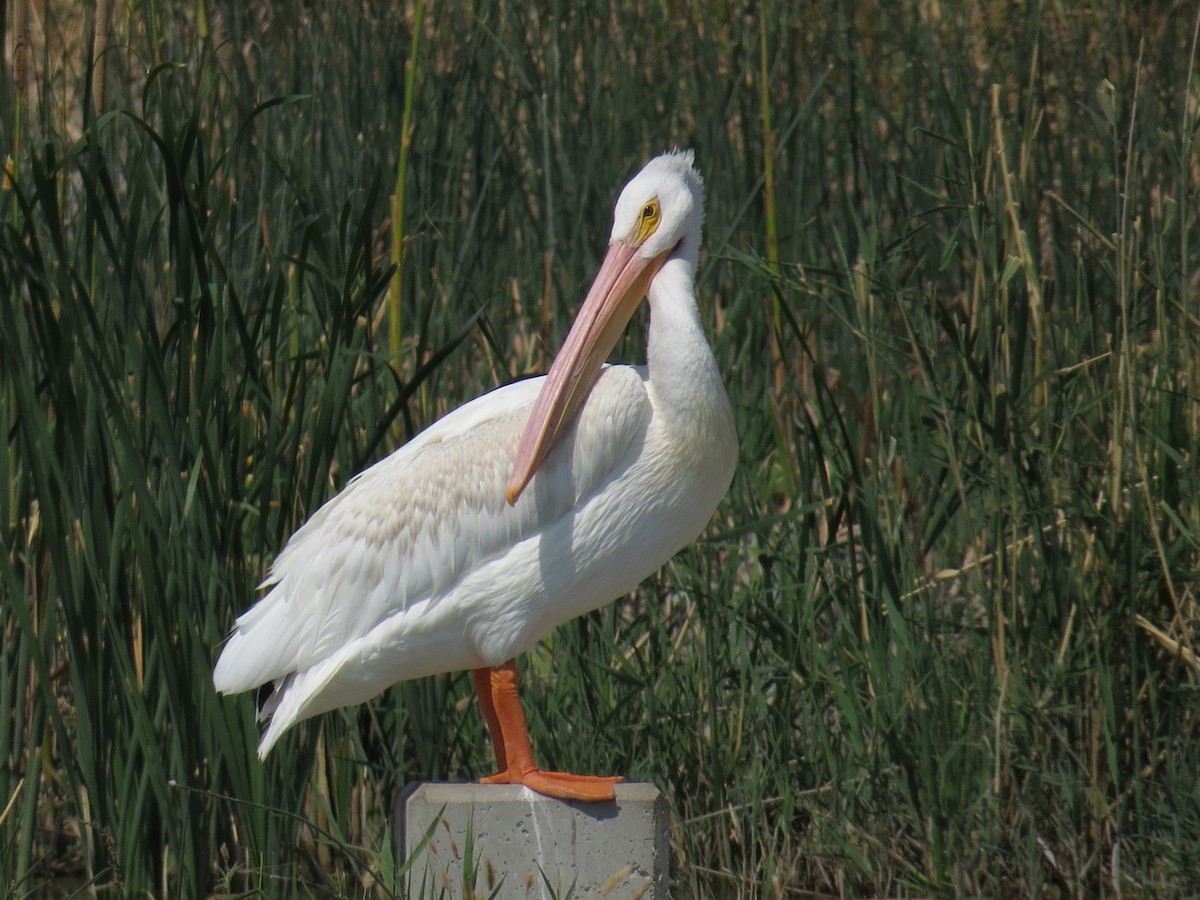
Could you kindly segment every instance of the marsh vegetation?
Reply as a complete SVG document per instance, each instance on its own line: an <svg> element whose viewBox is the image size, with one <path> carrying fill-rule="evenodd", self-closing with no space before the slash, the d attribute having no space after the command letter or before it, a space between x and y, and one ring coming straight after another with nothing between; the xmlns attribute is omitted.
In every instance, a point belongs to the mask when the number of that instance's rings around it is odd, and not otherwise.
<svg viewBox="0 0 1200 900"><path fill-rule="evenodd" d="M614 195L645 158L675 144L694 147L709 191L701 307L735 407L742 445L738 476L706 535L628 598L561 629L522 662L534 741L549 767L622 773L659 784L672 800L676 895L683 897L1200 894L1200 735L1197 564L1200 559L1200 88L1193 3L811 3L800 16L789 3L409 4L29 4L6 6L6 77L0 90L0 545L0 886L15 896L268 894L387 896L395 891L388 818L394 792L411 779L476 779L492 764L466 672L399 685L372 702L300 726L261 764L251 699L215 696L210 671L219 643L289 534L352 475L470 396L546 367L603 252ZM636 326L617 350L628 361L644 352Z"/></svg>

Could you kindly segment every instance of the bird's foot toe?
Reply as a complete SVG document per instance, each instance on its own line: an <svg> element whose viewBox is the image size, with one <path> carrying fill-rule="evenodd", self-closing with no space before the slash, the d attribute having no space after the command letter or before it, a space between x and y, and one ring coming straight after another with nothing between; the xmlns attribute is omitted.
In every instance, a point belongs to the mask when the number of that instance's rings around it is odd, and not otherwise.
<svg viewBox="0 0 1200 900"><path fill-rule="evenodd" d="M521 784L541 794L559 799L592 802L615 801L615 784L625 780L619 776L598 776L540 770L536 768L525 772L502 772L480 779L483 784Z"/></svg>

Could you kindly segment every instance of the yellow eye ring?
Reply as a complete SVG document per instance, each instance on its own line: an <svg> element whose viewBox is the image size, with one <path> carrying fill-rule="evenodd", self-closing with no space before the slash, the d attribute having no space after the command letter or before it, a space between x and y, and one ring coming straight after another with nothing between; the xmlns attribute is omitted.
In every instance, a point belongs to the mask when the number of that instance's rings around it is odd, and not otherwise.
<svg viewBox="0 0 1200 900"><path fill-rule="evenodd" d="M643 208L636 232L636 243L641 244L657 230L661 219L661 210L659 200L655 198L645 204Z"/></svg>

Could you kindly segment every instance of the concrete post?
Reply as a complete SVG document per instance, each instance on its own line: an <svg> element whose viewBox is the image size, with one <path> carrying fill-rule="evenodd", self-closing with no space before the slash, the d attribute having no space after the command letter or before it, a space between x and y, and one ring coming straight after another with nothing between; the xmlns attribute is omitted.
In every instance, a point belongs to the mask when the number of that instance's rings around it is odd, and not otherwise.
<svg viewBox="0 0 1200 900"><path fill-rule="evenodd" d="M397 802L397 861L416 855L405 882L411 898L433 897L468 898L495 896L499 898L573 898L598 897L614 900L664 900L668 897L669 815L665 796L651 783L617 783L615 803L564 802L546 797L521 786L467 784L419 783L408 786Z"/></svg>

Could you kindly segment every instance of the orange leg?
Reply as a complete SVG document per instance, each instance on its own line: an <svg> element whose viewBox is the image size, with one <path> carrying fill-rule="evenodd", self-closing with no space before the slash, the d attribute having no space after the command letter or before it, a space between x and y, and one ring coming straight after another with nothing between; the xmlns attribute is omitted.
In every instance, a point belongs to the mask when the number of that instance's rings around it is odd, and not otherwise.
<svg viewBox="0 0 1200 900"><path fill-rule="evenodd" d="M487 668L473 669L472 674L477 695L497 761L498 772L507 772L506 750L504 745L503 734L493 701L490 675L494 670Z"/></svg>
<svg viewBox="0 0 1200 900"><path fill-rule="evenodd" d="M512 660L502 666L474 670L473 675L481 706L493 744L499 771L494 775L481 779L485 783L522 784L542 794L564 800L607 801L615 799L614 783L620 781L620 777L590 776L540 770L534 762L531 745L518 692L518 673Z"/></svg>

